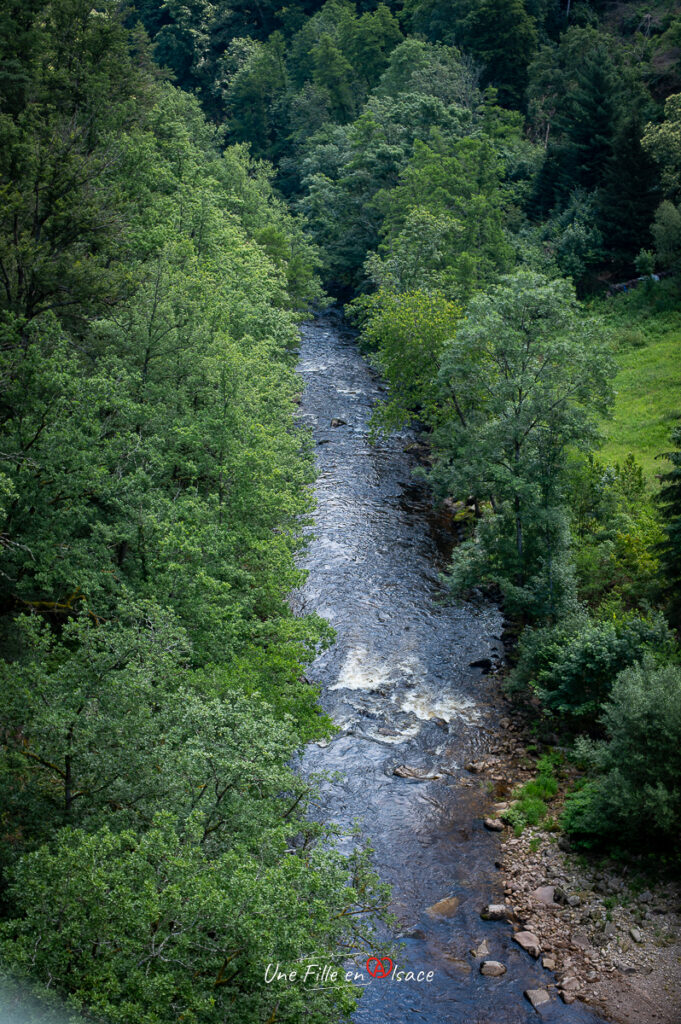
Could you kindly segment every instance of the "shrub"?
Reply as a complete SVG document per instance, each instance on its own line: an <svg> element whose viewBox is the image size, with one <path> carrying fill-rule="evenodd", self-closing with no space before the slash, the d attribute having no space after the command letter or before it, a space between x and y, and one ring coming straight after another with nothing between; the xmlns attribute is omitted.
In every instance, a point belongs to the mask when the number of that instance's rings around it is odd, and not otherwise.
<svg viewBox="0 0 681 1024"><path fill-rule="evenodd" d="M681 826L681 667L669 664L660 667L649 655L642 663L628 668L618 675L601 717L608 739L595 742L582 738L577 745L577 753L596 774L583 787L568 798L562 821L565 830L582 839L630 847L670 847L678 842L678 831Z"/></svg>
<svg viewBox="0 0 681 1024"><path fill-rule="evenodd" d="M517 691L526 687L534 689L549 712L561 715L582 725L588 717L594 718L609 695L612 684L618 672L638 661L648 651L661 655L671 651L672 638L668 627L662 615L643 617L636 614L605 620L594 619L582 613L567 618L553 626L525 631L519 647L519 658L509 680L510 689Z"/></svg>

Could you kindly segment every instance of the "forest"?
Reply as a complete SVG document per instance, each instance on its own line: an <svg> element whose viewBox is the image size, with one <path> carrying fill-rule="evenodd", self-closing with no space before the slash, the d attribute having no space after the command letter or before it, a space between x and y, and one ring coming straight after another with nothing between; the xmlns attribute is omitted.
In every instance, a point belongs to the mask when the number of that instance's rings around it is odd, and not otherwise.
<svg viewBox="0 0 681 1024"><path fill-rule="evenodd" d="M644 4L586 0L297 0L286 7L268 0L12 0L0 18L0 611L2 703L0 822L0 957L6 969L96 1020L138 1024L349 1020L359 993L352 987L270 989L260 965L367 949L389 901L366 849L344 850L335 827L308 813L318 785L292 767L303 745L334 733L305 669L335 635L322 617L292 614L288 597L304 578L298 560L313 513L314 452L309 435L296 419L298 327L304 317L336 300L389 388L372 419L375 438L414 422L430 446L430 466L422 470L436 501L455 501L463 534L443 582L452 599L498 601L514 639L506 691L533 716L538 735L557 734L581 768L580 783L568 797L560 826L581 849L648 854L677 866L681 795L681 419L677 360L681 338L681 4L668 0ZM636 380L650 363L649 391Z"/></svg>

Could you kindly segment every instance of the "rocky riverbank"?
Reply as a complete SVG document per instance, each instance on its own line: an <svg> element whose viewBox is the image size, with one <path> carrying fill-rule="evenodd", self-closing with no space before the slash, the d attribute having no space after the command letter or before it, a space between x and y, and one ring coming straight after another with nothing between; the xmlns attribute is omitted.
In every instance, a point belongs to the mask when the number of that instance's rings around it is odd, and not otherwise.
<svg viewBox="0 0 681 1024"><path fill-rule="evenodd" d="M485 759L467 766L472 774L485 783L497 799L486 822L487 827L501 832L502 847L498 865L504 885L505 903L483 913L507 917L519 944L555 973L555 982L546 986L568 1003L580 999L617 1024L681 1024L681 886L678 881L651 881L636 873L633 867L591 860L575 853L555 825L565 790L572 783L573 769L566 770L546 824L525 828L519 837L502 819L518 786L533 777L537 750L526 737L522 719L511 714L501 722L504 732ZM541 1014L542 998L540 990L526 994Z"/></svg>

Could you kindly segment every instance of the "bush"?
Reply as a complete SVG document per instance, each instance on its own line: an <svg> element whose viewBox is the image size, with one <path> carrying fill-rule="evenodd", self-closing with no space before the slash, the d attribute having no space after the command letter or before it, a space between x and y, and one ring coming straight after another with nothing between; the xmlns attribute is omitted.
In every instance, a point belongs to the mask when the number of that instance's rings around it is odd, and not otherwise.
<svg viewBox="0 0 681 1024"><path fill-rule="evenodd" d="M642 658L647 650L661 655L671 651L672 639L668 626L661 615L645 617L636 614L605 620L592 619L584 613L570 617L553 626L525 631L519 647L519 659L510 677L509 688L517 691L530 686L539 695L545 708L551 713L562 715L583 726L585 719L597 717L603 703L608 697L614 680L618 673Z"/></svg>
<svg viewBox="0 0 681 1024"><path fill-rule="evenodd" d="M678 843L678 831L681 826L681 668L677 665L658 666L650 656L643 661L618 674L602 717L608 740L594 742L582 738L577 745L577 754L598 774L568 798L562 821L565 830L582 839L630 847L672 847Z"/></svg>

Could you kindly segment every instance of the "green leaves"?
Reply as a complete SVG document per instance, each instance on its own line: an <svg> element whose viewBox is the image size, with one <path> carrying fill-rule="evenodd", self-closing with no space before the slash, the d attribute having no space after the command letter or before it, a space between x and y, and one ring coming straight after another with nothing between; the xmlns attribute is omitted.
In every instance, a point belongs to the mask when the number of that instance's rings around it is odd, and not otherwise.
<svg viewBox="0 0 681 1024"><path fill-rule="evenodd" d="M681 674L677 665L659 666L651 656L619 674L613 685L610 699L606 702L602 718L607 739L596 743L583 741L578 746L578 755L595 770L595 775L582 789L569 796L563 818L564 827L580 841L594 840L625 849L650 851L652 846L678 854L678 830L681 819L681 792L679 785L681 738Z"/></svg>
<svg viewBox="0 0 681 1024"><path fill-rule="evenodd" d="M53 852L44 847L25 859L14 876L13 895L22 916L2 926L0 948L13 967L43 979L68 977L73 1003L122 1023L132 1019L157 1024L181 1018L193 1022L249 1021L266 1019L276 1010L278 1020L294 1023L304 1014L310 1021L346 1020L355 1002L351 986L342 975L338 984L320 988L308 985L268 986L263 982L267 965L279 963L288 970L338 943L349 953L358 946L353 913L382 894L368 887L363 858L356 856L349 879L346 862L331 852L302 855L284 851L269 865L241 850L208 857L200 839L206 825L198 813L181 827L170 813L160 813L144 836L128 830L116 834L105 826L91 834L68 828L62 831Z"/></svg>
<svg viewBox="0 0 681 1024"><path fill-rule="evenodd" d="M3 961L92 1013L123 1022L215 1021L268 1019L345 1020L356 1002L350 986L276 993L264 980L269 961L293 965L306 956L352 955L372 937L370 918L386 904L361 852L346 858L334 852L332 831L305 818L313 787L289 767L302 743L332 731L302 671L333 633L318 617L293 618L287 595L304 577L295 560L312 507L313 460L310 439L292 417L300 387L292 366L299 312L320 297L315 253L271 187L271 172L238 146L219 151L220 134L207 124L195 100L153 80L138 53L133 61L115 12L57 0L31 12L37 32L23 84L3 99L4 183L10 206L0 224L0 422L1 608L3 720L0 862L15 878L1 941ZM174 5L172 15L188 29L203 9Z"/></svg>
<svg viewBox="0 0 681 1024"><path fill-rule="evenodd" d="M478 534L481 545L469 545L455 553L453 584L464 589L474 577L498 585L512 613L553 616L569 607L573 587L570 570L565 564L568 536L561 482L570 449L589 449L598 439L595 411L606 412L611 396L612 363L598 336L598 325L579 316L571 286L566 281L550 279L522 270L472 301L456 336L443 352L440 385L453 410L434 434L434 446L441 459L433 477L452 494L491 502L486 522Z"/></svg>

